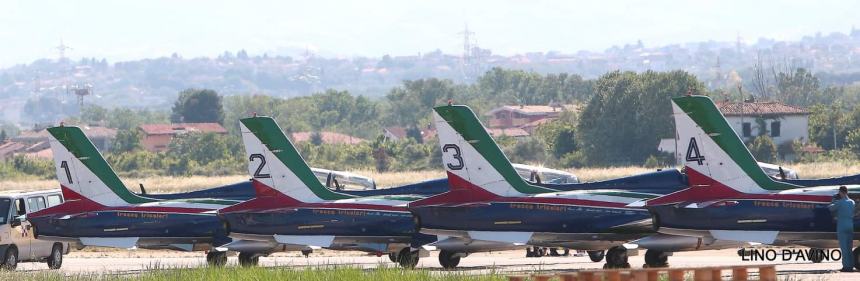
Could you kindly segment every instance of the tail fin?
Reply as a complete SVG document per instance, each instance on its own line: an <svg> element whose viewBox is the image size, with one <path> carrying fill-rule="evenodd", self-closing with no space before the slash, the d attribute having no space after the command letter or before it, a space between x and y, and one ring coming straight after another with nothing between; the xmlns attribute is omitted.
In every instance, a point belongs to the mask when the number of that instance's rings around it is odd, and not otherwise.
<svg viewBox="0 0 860 281"><path fill-rule="evenodd" d="M752 155L710 98L703 96L686 96L672 99L673 114L676 128L677 136L679 159L683 161L689 181L691 187L704 186L723 185L742 193L768 193L769 191L795 188L798 186L775 181L763 172Z"/></svg>
<svg viewBox="0 0 860 281"><path fill-rule="evenodd" d="M253 179L287 196L302 202L319 202L329 200L352 198L352 196L335 192L322 185L293 145L273 119L269 117L253 117L240 120L242 136L248 161L248 170Z"/></svg>
<svg viewBox="0 0 860 281"><path fill-rule="evenodd" d="M464 180L474 186L499 196L519 196L530 194L553 192L553 190L529 184L518 175L506 156L487 132L477 117L469 107L460 105L449 105L434 108L434 118L443 155L443 164L449 176L449 181L453 183L460 182ZM451 189L463 188L452 185Z"/></svg>
<svg viewBox="0 0 860 281"><path fill-rule="evenodd" d="M61 126L47 129L50 135L50 142L57 171L57 176L62 186L78 195L106 206L118 206L151 202L156 200L139 196L129 191L92 143L79 127L67 127Z"/></svg>

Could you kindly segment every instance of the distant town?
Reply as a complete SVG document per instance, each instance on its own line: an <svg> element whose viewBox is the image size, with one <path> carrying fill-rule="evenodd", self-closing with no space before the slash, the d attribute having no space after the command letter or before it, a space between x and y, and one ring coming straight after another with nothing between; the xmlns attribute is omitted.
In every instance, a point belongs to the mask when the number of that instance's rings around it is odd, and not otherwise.
<svg viewBox="0 0 860 281"><path fill-rule="evenodd" d="M504 57L480 46L466 35L463 54L446 54L438 50L406 56L335 58L322 57L310 52L300 56L281 56L270 54L248 54L245 50L227 51L215 58L187 58L178 53L171 56L134 61L110 62L101 58L76 58L65 51L66 45L58 46L58 57L42 59L0 70L0 120L14 123L58 120L65 115L74 115L82 104L95 104L106 108L121 107L167 110L179 91L188 88L208 88L226 96L261 94L280 97L304 96L329 89L344 90L354 95L381 97L405 80L428 78L446 79L458 83L471 83L492 67L530 71L542 74L557 73L575 74L590 80L613 70L643 71L648 70L663 71L682 70L694 75L710 89L736 88L738 84L751 91L755 90L756 76L765 73L769 75L791 69L803 68L814 73L824 86L855 84L860 80L860 29L852 28L847 32L818 33L804 37L798 41L779 41L768 39L746 40L740 37L734 42L699 42L652 47L640 42L608 48L602 52L574 51L535 52ZM47 110L49 115L41 119L35 114ZM23 110L29 110L28 118L20 117Z"/></svg>

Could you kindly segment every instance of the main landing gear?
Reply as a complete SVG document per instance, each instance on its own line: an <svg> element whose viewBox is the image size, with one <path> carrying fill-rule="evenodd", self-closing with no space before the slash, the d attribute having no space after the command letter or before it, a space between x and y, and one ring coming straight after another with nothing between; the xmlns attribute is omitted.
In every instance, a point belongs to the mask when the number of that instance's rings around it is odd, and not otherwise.
<svg viewBox="0 0 860 281"><path fill-rule="evenodd" d="M852 253L852 257L854 258L854 268L860 270L860 247L858 247L854 249ZM845 256L842 257L845 258Z"/></svg>
<svg viewBox="0 0 860 281"><path fill-rule="evenodd" d="M260 255L257 253L244 252L240 252L238 259L239 265L243 267L250 267L257 266L259 262Z"/></svg>
<svg viewBox="0 0 860 281"><path fill-rule="evenodd" d="M599 262L603 260L605 255L605 251L587 251L587 253L591 261L595 262Z"/></svg>
<svg viewBox="0 0 860 281"><path fill-rule="evenodd" d="M207 263L209 266L216 267L221 267L227 264L227 252L225 251L209 251L206 256Z"/></svg>
<svg viewBox="0 0 860 281"><path fill-rule="evenodd" d="M654 250L648 249L645 254L645 263L644 267L653 268L664 267L668 267L668 254L663 251Z"/></svg>
<svg viewBox="0 0 860 281"><path fill-rule="evenodd" d="M419 251L412 251L410 247L406 247L397 253L396 257L396 261L401 267L406 268L414 268L417 264L419 260ZM388 257L391 258L391 255Z"/></svg>
<svg viewBox="0 0 860 281"><path fill-rule="evenodd" d="M622 246L615 246L611 248L606 252L606 264L604 265L604 269L625 268L630 268L628 261L627 249Z"/></svg>
<svg viewBox="0 0 860 281"><path fill-rule="evenodd" d="M461 257L460 253L445 250L441 250L438 257L441 266L446 269L451 269L456 268L460 261Z"/></svg>

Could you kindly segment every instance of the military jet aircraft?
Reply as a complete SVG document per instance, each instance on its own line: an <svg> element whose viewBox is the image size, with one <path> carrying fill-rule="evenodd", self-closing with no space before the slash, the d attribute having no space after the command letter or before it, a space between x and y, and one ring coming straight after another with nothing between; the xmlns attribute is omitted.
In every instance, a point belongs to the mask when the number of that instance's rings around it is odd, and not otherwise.
<svg viewBox="0 0 860 281"><path fill-rule="evenodd" d="M777 181L766 175L710 98L703 96L687 96L671 99L678 143L682 144L679 151L689 183L688 188L647 202L647 208L653 215L653 223L660 233L696 237L712 240L747 241L773 245L800 245L817 248L832 248L837 246L835 223L827 206L838 189L837 185L803 186ZM854 193L860 190L860 186L848 186L849 192ZM854 249L855 261L860 250Z"/></svg>
<svg viewBox="0 0 860 281"><path fill-rule="evenodd" d="M417 263L419 253L411 247L413 243L421 244L433 241L435 237L418 234L412 216L406 208L406 203L423 197L408 195L390 195L359 197L329 189L322 185L275 121L268 117L253 117L240 120L242 137L246 150L249 171L257 196L250 200L218 211L228 226L230 235L235 241L223 247L240 252L240 263L244 265L255 265L259 257L277 251L323 248L341 250L356 250L379 254L391 253L391 257L405 267L414 267Z"/></svg>
<svg viewBox="0 0 860 281"><path fill-rule="evenodd" d="M57 173L66 202L28 215L26 219L33 225L33 233L37 239L72 242L80 246L96 246L122 248L169 249L189 251L199 251L208 250L207 261L212 265L224 265L227 259L226 252L213 250L213 247L229 242L222 222L217 218L215 210L240 202L238 201L211 199L162 200L137 195L129 191L95 147L78 127L60 127L47 128Z"/></svg>
<svg viewBox="0 0 860 281"><path fill-rule="evenodd" d="M529 183L518 176L508 159L486 131L474 113L467 106L449 105L435 108L433 113L451 191L410 203L409 208L423 233L440 236L440 240L424 247L440 249L439 263L446 268L456 267L462 257L475 252L502 250L523 247L527 245L589 250L591 254L610 249L606 254L607 267L627 267L627 251L623 244L630 242L651 247L646 254L646 263L652 266L661 266L666 264L666 251L689 250L727 246L702 242L698 239L665 235L651 236L650 214L642 207L647 200L686 188L686 183L676 170L672 172L666 171L603 182L564 185L559 187L571 191L559 191L552 185L540 185Z"/></svg>

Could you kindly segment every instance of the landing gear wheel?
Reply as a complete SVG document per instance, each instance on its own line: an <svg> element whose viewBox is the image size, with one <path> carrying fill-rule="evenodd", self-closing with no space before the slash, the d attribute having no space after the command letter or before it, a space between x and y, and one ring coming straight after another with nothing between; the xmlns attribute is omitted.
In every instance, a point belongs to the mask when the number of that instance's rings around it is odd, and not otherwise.
<svg viewBox="0 0 860 281"><path fill-rule="evenodd" d="M396 263L397 261L397 253L391 252L393 253L388 253L388 257L390 261Z"/></svg>
<svg viewBox="0 0 860 281"><path fill-rule="evenodd" d="M401 267L406 268L413 268L418 264L419 258L418 251L413 251L408 247L404 247L398 254L398 262Z"/></svg>
<svg viewBox="0 0 860 281"><path fill-rule="evenodd" d="M652 250L650 249L646 251L645 258L645 266L649 268L653 268L666 267L668 266L668 256L664 251Z"/></svg>
<svg viewBox="0 0 860 281"><path fill-rule="evenodd" d="M307 258L313 251L314 250L301 250L301 254L305 257Z"/></svg>
<svg viewBox="0 0 860 281"><path fill-rule="evenodd" d="M814 263L820 263L823 261L825 253L823 249L819 249L815 248L816 249L810 249L809 256L810 261Z"/></svg>
<svg viewBox="0 0 860 281"><path fill-rule="evenodd" d="M260 256L254 253L242 252L241 251L238 257L239 265L243 267L250 267L257 266L259 262L259 258Z"/></svg>
<svg viewBox="0 0 860 281"><path fill-rule="evenodd" d="M445 250L441 250L439 254L439 262L442 267L446 269L451 269L456 268L460 261L461 257L456 255L458 253Z"/></svg>
<svg viewBox="0 0 860 281"><path fill-rule="evenodd" d="M227 252L225 251L211 251L209 252L208 252L206 257L207 263L209 266L216 267L221 267L227 264Z"/></svg>
<svg viewBox="0 0 860 281"><path fill-rule="evenodd" d="M603 260L605 255L605 251L587 251L587 253L591 261L595 262L599 262Z"/></svg>
<svg viewBox="0 0 860 281"><path fill-rule="evenodd" d="M2 265L0 265L0 269L12 271L16 269L17 268L17 264L18 254L17 248L12 247L8 249L2 263Z"/></svg>
<svg viewBox="0 0 860 281"><path fill-rule="evenodd" d="M47 265L48 265L50 269L58 269L62 266L63 260L63 251L62 244L56 243L58 244L54 244L50 255L47 259Z"/></svg>
<svg viewBox="0 0 860 281"><path fill-rule="evenodd" d="M566 248L565 248L562 254L560 255L565 256L569 256L570 254L570 250Z"/></svg>
<svg viewBox="0 0 860 281"><path fill-rule="evenodd" d="M605 269L620 268L630 268L628 261L627 249L622 246L614 246L607 251L606 256L606 263L604 266Z"/></svg>
<svg viewBox="0 0 860 281"><path fill-rule="evenodd" d="M526 256L527 258L534 257L535 257L535 253L532 251L530 247L528 248L526 248Z"/></svg>
<svg viewBox="0 0 860 281"><path fill-rule="evenodd" d="M854 266L856 269L860 269L860 247L858 247L853 250L852 255L854 259ZM845 258L844 254L842 258Z"/></svg>
<svg viewBox="0 0 860 281"><path fill-rule="evenodd" d="M537 257L542 257L546 255L546 248L540 247L535 247L535 248L533 252L536 258Z"/></svg>
<svg viewBox="0 0 860 281"><path fill-rule="evenodd" d="M561 256L561 253L560 255L557 248L550 248L549 253L549 255L554 257Z"/></svg>

